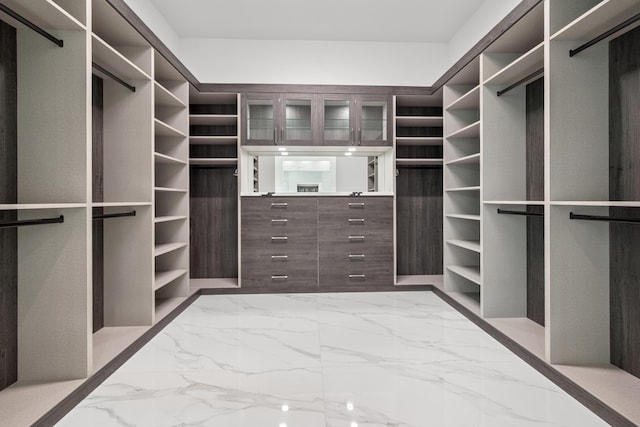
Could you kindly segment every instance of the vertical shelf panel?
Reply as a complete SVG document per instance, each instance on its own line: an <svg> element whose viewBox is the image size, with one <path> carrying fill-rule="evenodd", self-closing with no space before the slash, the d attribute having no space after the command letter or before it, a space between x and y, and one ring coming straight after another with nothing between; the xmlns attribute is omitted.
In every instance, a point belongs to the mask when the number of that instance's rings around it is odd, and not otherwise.
<svg viewBox="0 0 640 427"><path fill-rule="evenodd" d="M17 64L16 30L0 20L0 61L3 71L0 81L0 204L17 204ZM17 315L18 269L17 258L18 242L16 229L0 229L0 391L17 380L17 334L18 328ZM0 222L17 221L17 214L13 211L0 211Z"/></svg>

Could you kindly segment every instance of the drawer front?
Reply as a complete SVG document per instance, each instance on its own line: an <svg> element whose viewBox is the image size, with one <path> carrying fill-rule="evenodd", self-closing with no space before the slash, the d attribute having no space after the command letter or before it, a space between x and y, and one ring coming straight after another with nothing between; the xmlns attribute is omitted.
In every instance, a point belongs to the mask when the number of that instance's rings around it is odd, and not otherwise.
<svg viewBox="0 0 640 427"><path fill-rule="evenodd" d="M242 269L241 278L243 287L276 289L294 286L309 286L316 287L318 282L317 267L317 200L312 198L244 197L242 201L242 239L241 259Z"/></svg>
<svg viewBox="0 0 640 427"><path fill-rule="evenodd" d="M320 284L334 286L364 285L371 286L393 284L393 201L391 197L360 197L356 198L331 198L325 203L319 205L319 269Z"/></svg>
<svg viewBox="0 0 640 427"><path fill-rule="evenodd" d="M242 251L242 287L265 287L270 288L292 286L305 286L316 287L318 282L317 267L317 250L315 246L302 250L276 250L272 248L253 248Z"/></svg>
<svg viewBox="0 0 640 427"><path fill-rule="evenodd" d="M319 205L319 226L322 235L329 239L341 236L355 235L366 233L374 237L372 233L382 233L382 237L386 237L389 232L392 237L393 217L393 201L391 197L360 197L356 198L329 198L326 202Z"/></svg>

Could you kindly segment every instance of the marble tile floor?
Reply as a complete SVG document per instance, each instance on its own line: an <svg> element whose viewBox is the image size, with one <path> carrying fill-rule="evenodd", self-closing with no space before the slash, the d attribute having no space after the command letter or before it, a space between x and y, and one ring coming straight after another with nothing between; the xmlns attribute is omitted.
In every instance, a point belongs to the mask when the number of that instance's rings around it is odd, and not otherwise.
<svg viewBox="0 0 640 427"><path fill-rule="evenodd" d="M202 296L58 423L58 426L131 426L300 427L555 426L603 426L607 424L466 319L431 292Z"/></svg>

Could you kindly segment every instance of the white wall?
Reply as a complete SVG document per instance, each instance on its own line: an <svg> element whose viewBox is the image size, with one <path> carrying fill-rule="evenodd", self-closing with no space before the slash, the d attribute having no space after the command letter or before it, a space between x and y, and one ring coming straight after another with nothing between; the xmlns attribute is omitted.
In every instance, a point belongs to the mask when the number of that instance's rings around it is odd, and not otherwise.
<svg viewBox="0 0 640 427"><path fill-rule="evenodd" d="M178 35L164 17L149 0L125 0L126 4L135 12L156 35L174 54L180 58L180 39Z"/></svg>
<svg viewBox="0 0 640 427"><path fill-rule="evenodd" d="M433 82L447 69L447 44L313 41L206 39L180 39L180 57L188 68L203 82L230 83L295 84L383 85L425 86Z"/></svg>
<svg viewBox="0 0 640 427"><path fill-rule="evenodd" d="M450 41L448 46L449 58L447 68L454 64L511 11L520 3L520 0L486 0L481 6L456 33Z"/></svg>

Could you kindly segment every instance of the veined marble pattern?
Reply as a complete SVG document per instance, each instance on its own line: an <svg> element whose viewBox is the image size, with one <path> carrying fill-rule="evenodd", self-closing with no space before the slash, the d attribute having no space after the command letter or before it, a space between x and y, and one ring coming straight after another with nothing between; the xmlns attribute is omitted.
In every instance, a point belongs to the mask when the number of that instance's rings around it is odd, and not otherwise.
<svg viewBox="0 0 640 427"><path fill-rule="evenodd" d="M59 422L59 426L118 426L309 427L543 426L607 426L604 422L430 292L396 292L392 293L371 293L202 296Z"/></svg>

